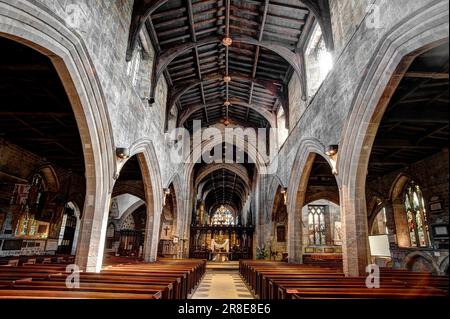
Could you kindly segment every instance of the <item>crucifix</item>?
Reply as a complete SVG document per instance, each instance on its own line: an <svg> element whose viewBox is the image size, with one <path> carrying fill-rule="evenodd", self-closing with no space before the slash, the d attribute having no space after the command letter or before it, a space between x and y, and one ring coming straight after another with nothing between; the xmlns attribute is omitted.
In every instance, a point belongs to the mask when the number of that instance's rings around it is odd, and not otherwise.
<svg viewBox="0 0 450 319"><path fill-rule="evenodd" d="M165 232L165 236L167 237L168 233L168 231L171 229L167 226L164 228Z"/></svg>

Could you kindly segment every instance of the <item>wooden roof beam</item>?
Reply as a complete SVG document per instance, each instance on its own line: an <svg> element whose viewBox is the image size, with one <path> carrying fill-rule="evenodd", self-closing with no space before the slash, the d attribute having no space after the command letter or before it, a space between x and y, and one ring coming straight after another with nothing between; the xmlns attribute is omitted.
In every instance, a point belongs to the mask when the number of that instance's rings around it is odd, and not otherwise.
<svg viewBox="0 0 450 319"><path fill-rule="evenodd" d="M236 99L234 98L229 101L234 105L249 108L253 110L262 116L270 125L273 128L277 127L276 124L276 119L275 115L266 109L262 108L259 106L251 105L245 102L241 99ZM206 106L202 105L194 105L183 110L179 117L178 125L180 127L185 124L191 115L201 110ZM218 104L222 103L222 101L218 100L219 101L207 103L208 108L210 105L215 106Z"/></svg>

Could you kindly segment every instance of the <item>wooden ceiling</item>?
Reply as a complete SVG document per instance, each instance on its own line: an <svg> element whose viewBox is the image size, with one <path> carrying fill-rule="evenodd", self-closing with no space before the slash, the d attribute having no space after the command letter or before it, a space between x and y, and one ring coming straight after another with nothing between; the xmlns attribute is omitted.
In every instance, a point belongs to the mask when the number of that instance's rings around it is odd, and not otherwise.
<svg viewBox="0 0 450 319"><path fill-rule="evenodd" d="M138 41L138 32L145 27L156 49L156 56L152 79L150 102L154 102L155 88L160 76L164 73L171 89L166 109L166 123L173 106L179 109L179 124L191 128L192 120L201 120L205 127L228 120L244 127L268 127L274 125L275 112L282 106L289 115L287 91L287 85L294 69L304 80L303 52L302 48L316 18L326 30L330 29L328 1L268 0L251 1L247 0L135 0L127 58L131 59L133 49ZM222 39L229 36L234 41L230 47L223 45ZM327 43L332 47L331 37L327 34ZM232 79L228 84L224 79L228 74ZM232 102L230 107L224 106L226 101Z"/></svg>
<svg viewBox="0 0 450 319"><path fill-rule="evenodd" d="M205 203L207 211L217 204L225 205L229 205L239 211L245 203L245 196L249 191L246 187L245 182L235 173L229 170L223 169L214 172L204 179L206 182L203 191L208 193L205 199Z"/></svg>
<svg viewBox="0 0 450 319"><path fill-rule="evenodd" d="M449 132L449 51L448 42L419 56L413 62L392 98L381 123L373 148L369 165L369 177L382 176L395 171L404 169L413 163L417 162L441 151L448 146Z"/></svg>
<svg viewBox="0 0 450 319"><path fill-rule="evenodd" d="M84 176L84 160L82 146L75 118L65 90L57 73L51 62L47 57L28 47L0 36L0 97L1 101L0 116L0 137L9 141L63 168L72 170L81 176Z"/></svg>

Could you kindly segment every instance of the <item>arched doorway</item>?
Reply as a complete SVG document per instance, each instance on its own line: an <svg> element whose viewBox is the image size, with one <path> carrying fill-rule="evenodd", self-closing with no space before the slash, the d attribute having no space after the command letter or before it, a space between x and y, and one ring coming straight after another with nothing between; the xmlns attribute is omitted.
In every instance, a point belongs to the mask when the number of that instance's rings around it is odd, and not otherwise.
<svg viewBox="0 0 450 319"><path fill-rule="evenodd" d="M324 263L338 267L342 267L342 249L343 239L342 222L340 206L339 189L336 179L332 172L332 168L327 160L321 155L313 153L311 156L312 161L302 207L301 218L301 225L302 259L303 263Z"/></svg>
<svg viewBox="0 0 450 319"><path fill-rule="evenodd" d="M147 204L146 185L144 181L142 170L145 164L142 153L128 159L122 168L113 190L108 223L114 225L115 230L113 239L110 238L111 245L107 247L106 253L111 256L120 256L140 259L144 259L144 244L147 220Z"/></svg>

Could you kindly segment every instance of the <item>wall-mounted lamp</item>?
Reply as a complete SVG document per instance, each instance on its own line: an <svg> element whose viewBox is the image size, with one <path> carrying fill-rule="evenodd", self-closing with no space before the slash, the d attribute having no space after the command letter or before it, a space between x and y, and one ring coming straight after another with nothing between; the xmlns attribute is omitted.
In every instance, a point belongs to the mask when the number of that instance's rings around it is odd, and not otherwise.
<svg viewBox="0 0 450 319"><path fill-rule="evenodd" d="M130 150L127 148L117 148L116 150L116 154L118 158L124 160L124 159L128 159L130 156Z"/></svg>
<svg viewBox="0 0 450 319"><path fill-rule="evenodd" d="M332 171L333 175L338 175L337 162L337 155L339 151L339 146L337 145L331 145L326 148L325 153L329 158L330 156L330 164L332 167Z"/></svg>
<svg viewBox="0 0 450 319"><path fill-rule="evenodd" d="M326 148L325 153L327 156L332 157L336 155L337 155L337 154L339 150L339 146L337 145L331 145Z"/></svg>
<svg viewBox="0 0 450 319"><path fill-rule="evenodd" d="M285 188L281 190L281 194L283 195L284 205L288 204L287 203L287 188Z"/></svg>
<svg viewBox="0 0 450 319"><path fill-rule="evenodd" d="M168 189L164 189L164 195L163 202L163 206L166 206L166 202L167 198L171 193L171 190L167 188Z"/></svg>

